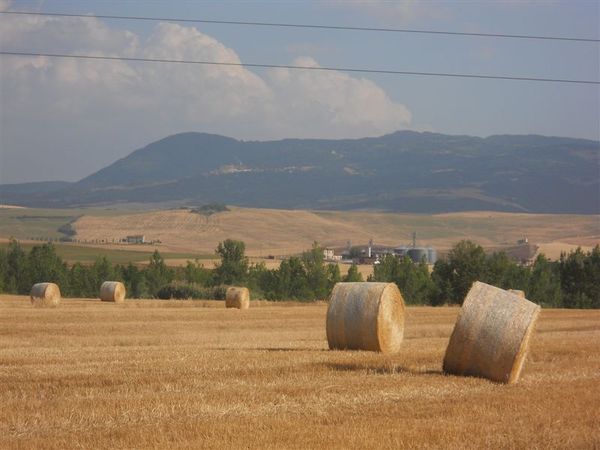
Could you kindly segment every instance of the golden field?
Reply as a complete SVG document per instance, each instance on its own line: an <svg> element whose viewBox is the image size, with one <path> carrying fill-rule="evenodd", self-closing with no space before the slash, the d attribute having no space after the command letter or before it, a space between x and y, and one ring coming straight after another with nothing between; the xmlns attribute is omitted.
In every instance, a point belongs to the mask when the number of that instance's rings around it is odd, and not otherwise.
<svg viewBox="0 0 600 450"><path fill-rule="evenodd" d="M405 338L400 354L389 356L366 352L327 350L324 303L309 304L253 302L249 311L225 310L223 302L139 300L116 305L89 299L65 299L58 309L33 309L27 297L2 295L0 299L0 448L293 448L600 448L600 311L543 310L519 384L507 386L480 379L442 375L442 358L459 308L412 307L407 310Z"/></svg>
<svg viewBox="0 0 600 450"><path fill-rule="evenodd" d="M444 250L450 248L462 239L469 239L485 247L515 245L518 240L528 236L531 243L538 244L550 258L556 258L561 253L580 245L587 251L600 242L600 215L558 215L482 212L423 215L395 213L258 209L231 207L231 211L218 213L206 217L182 209L107 215L84 214L73 223L78 239L111 241L135 234L144 234L148 240L161 240L160 251L212 253L219 242L229 238L244 241L249 256L290 255L305 251L316 241L325 246L344 247L349 239L354 245L365 244L372 238L377 244L394 246L411 243L413 230L417 232L419 242Z"/></svg>

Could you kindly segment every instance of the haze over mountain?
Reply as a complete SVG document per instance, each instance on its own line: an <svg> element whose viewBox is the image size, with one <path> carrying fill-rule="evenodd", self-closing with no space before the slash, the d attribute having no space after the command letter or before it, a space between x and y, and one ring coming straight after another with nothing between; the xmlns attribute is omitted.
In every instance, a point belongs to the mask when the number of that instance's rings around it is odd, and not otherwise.
<svg viewBox="0 0 600 450"><path fill-rule="evenodd" d="M541 213L600 213L600 141L530 135L504 135L485 138L401 131L381 137L343 140L291 139L275 141L241 141L223 136L201 133L184 133L170 136L138 150L76 183L32 183L0 186L0 202L30 206L84 206L124 202L151 203L161 202L192 205L214 202L256 207L312 209L374 209L394 211L431 212L477 210L518 211Z"/></svg>

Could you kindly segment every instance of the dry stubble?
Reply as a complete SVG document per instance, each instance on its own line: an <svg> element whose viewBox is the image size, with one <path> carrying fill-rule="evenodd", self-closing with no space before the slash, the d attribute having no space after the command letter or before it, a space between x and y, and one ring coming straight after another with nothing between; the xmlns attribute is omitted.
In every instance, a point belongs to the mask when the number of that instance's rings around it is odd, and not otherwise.
<svg viewBox="0 0 600 450"><path fill-rule="evenodd" d="M445 376L441 373L442 358L459 309L455 308L408 308L404 342L399 353L392 357L370 352L328 350L325 334L326 304L301 305L254 302L244 315L225 309L223 303L204 301L132 301L122 304L64 299L60 309L33 309L27 297L0 296L0 448L376 448L503 448L591 448L600 446L600 372L600 311L543 310L540 317L527 364L518 385L507 386L476 378Z"/></svg>

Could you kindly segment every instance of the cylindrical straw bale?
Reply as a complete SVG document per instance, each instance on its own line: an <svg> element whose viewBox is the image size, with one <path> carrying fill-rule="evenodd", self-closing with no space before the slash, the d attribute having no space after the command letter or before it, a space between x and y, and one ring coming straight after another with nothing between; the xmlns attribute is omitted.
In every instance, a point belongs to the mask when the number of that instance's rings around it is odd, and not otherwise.
<svg viewBox="0 0 600 450"><path fill-rule="evenodd" d="M513 294L518 296L522 298L527 298L525 297L525 293L523 290L509 289L508 292L513 293Z"/></svg>
<svg viewBox="0 0 600 450"><path fill-rule="evenodd" d="M443 368L446 373L483 377L497 382L508 383L516 383L519 378L527 352L531 335L540 310L539 306L502 289L479 282L475 282L464 301L453 331L444 357Z"/></svg>
<svg viewBox="0 0 600 450"><path fill-rule="evenodd" d="M375 351L390 354L398 352L403 339L405 310L404 301L396 284L390 283L354 282L350 283L337 283L334 287L329 302L326 323L326 331L329 349L350 349Z"/></svg>
<svg viewBox="0 0 600 450"><path fill-rule="evenodd" d="M126 293L126 288L122 282L114 281L106 281L102 283L100 290L100 299L103 301L121 303L125 301Z"/></svg>
<svg viewBox="0 0 600 450"><path fill-rule="evenodd" d="M229 287L226 292L226 299L225 304L226 308L248 309L250 305L250 296L248 288L244 287Z"/></svg>
<svg viewBox="0 0 600 450"><path fill-rule="evenodd" d="M44 282L45 283L38 283L34 284L30 292L30 299L34 307L55 307L60 304L61 296L60 290L57 284Z"/></svg>

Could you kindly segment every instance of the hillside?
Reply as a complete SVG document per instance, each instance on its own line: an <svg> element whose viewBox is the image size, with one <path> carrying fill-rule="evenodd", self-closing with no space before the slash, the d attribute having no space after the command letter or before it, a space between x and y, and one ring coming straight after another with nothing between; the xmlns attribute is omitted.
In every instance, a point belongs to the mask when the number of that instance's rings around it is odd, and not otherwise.
<svg viewBox="0 0 600 450"><path fill-rule="evenodd" d="M470 239L488 248L514 246L517 240L527 236L531 242L554 250L553 254L577 245L588 247L600 243L600 218L596 216L518 214L490 212L438 214L432 215L359 212L315 211L232 208L232 210L207 216L196 214L184 209L104 216L85 214L73 223L77 239L90 241L95 240L110 242L134 234L144 234L147 240L161 240L160 251L213 253L218 243L228 238L243 240L251 256L294 254L309 248L315 240L324 246L344 247L349 239L354 244L366 244L371 237L378 244L394 246L409 243L413 231L417 232L419 241L446 250L462 239Z"/></svg>
<svg viewBox="0 0 600 450"><path fill-rule="evenodd" d="M201 133L184 133L168 137L135 151L128 156L76 183L62 185L50 190L42 184L38 191L30 184L19 190L18 185L0 186L0 203L56 207L124 203L156 203L196 205L217 202L249 207L272 208L350 210L363 209L425 213L482 210L546 213L600 213L599 142L577 139L536 136L493 136L484 138L403 131L380 137L348 140L289 139L277 141L241 141L226 137Z"/></svg>

